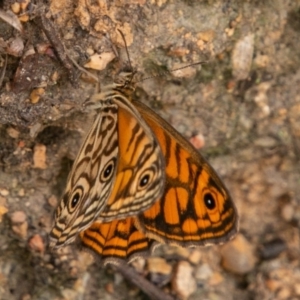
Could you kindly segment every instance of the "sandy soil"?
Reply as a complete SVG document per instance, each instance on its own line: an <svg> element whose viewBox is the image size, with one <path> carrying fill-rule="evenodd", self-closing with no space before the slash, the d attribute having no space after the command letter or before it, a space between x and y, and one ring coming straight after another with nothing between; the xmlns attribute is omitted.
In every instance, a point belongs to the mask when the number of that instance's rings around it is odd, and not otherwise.
<svg viewBox="0 0 300 300"><path fill-rule="evenodd" d="M41 11L53 23L69 56L82 67L94 53L113 53L110 40L122 58L113 61L97 74L103 85L111 82L122 61L126 61L124 46L117 29L125 34L132 63L143 78L163 73L165 75L139 82L135 97L154 109L187 138L200 135L201 152L218 172L228 187L239 211L240 221L240 234L236 243L228 246L237 251L239 259L233 263L226 254L226 248L218 246L193 250L182 250L165 246L153 254L164 259L160 262L171 266L169 273L152 271L148 259L136 263L134 267L150 280L175 297L193 299L300 299L299 237L300 211L300 54L300 1L209 1L152 0L108 1L54 0L47 3L28 6L32 18L21 24L24 30L22 34L0 18L0 66L3 71L6 52L8 57L0 94L0 299L148 299L143 293L110 268L103 268L93 262L92 258L72 245L57 253L50 252L47 247L55 207L64 188L65 181L80 144L94 116L80 113L79 105L95 91L95 83L86 77L82 79L80 71L75 68L76 85L71 83L70 70L58 59L39 22ZM178 272L183 261L189 264L195 284L190 295L176 289L176 282L184 281ZM204 65L184 69L180 74L166 71L204 60ZM41 96L33 95L33 88L42 87ZM7 10L11 1L4 1Z"/></svg>

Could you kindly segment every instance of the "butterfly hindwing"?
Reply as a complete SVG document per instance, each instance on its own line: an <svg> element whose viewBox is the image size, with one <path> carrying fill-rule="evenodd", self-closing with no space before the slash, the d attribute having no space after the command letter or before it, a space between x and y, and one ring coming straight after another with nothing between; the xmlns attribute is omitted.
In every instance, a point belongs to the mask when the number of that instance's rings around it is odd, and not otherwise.
<svg viewBox="0 0 300 300"><path fill-rule="evenodd" d="M146 255L151 247L152 241L147 238L144 234L135 227L136 218L132 218L128 218L123 220L117 220L107 223L102 223L98 221L92 224L90 228L80 233L81 245L85 248L91 250L93 254L96 254L97 258L100 258L102 263L119 263L125 261L131 261L136 258Z"/></svg>
<svg viewBox="0 0 300 300"><path fill-rule="evenodd" d="M162 242L175 244L183 246L193 246L217 243L221 243L227 240L235 234L237 230L237 214L236 209L228 191L213 169L193 146L184 139L178 132L159 116L143 104L135 101L134 104L137 108L159 141L162 152L165 158L166 181L163 196L148 210L139 215L138 220L138 227L150 237Z"/></svg>

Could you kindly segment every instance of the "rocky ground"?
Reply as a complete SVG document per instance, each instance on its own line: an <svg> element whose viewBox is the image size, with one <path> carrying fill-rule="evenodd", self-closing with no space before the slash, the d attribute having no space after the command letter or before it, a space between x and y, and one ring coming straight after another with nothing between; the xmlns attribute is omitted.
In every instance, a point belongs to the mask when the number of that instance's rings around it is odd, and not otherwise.
<svg viewBox="0 0 300 300"><path fill-rule="evenodd" d="M95 80L75 67L69 57L81 67L97 76L103 85L111 82L122 61L126 60L124 45L117 28L124 33L133 66L137 68L142 78L160 74L164 75L139 82L135 97L154 109L199 148L218 172L228 187L239 211L240 231L235 240L224 245L195 249L183 249L167 246L160 247L148 258L138 260L132 264L136 271L176 299L300 299L300 244L299 240L300 210L300 54L300 1L229 1L209 0L205 1L155 0L104 1L60 0L15 3L11 0L5 0L0 11L0 215L0 299L61 299L147 299L146 295L110 267L103 268L87 253L79 251L74 244L56 253L48 250L48 235L53 219L53 212L63 191L66 178L81 142L93 117L80 112L79 105L96 90ZM170 73L166 71L205 60L205 65L186 68L179 72ZM114 47L120 55L120 60L114 59ZM69 55L65 57L61 41Z"/></svg>

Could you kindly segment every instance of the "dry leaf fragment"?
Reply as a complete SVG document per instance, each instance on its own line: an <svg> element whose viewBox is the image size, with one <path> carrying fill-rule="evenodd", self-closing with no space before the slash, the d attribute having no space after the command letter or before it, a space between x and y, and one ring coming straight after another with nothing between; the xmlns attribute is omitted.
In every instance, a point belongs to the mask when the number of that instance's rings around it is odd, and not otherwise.
<svg viewBox="0 0 300 300"><path fill-rule="evenodd" d="M16 15L11 11L7 11L5 12L4 10L0 9L0 18L4 21L6 22L20 32L23 33L23 27L20 21Z"/></svg>

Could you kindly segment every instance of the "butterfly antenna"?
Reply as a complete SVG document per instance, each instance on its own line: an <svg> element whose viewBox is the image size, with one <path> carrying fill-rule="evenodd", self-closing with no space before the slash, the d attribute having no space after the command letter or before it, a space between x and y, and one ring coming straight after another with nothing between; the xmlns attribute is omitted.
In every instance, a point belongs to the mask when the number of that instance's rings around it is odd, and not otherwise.
<svg viewBox="0 0 300 300"><path fill-rule="evenodd" d="M164 71L162 71L157 74L152 76L146 77L138 81L139 82L140 82L150 79L163 76L167 74L169 74L173 72L174 72L187 68L198 65L201 65L206 63L208 63L204 61L202 62L198 62L194 63L178 68L170 70Z"/></svg>
<svg viewBox="0 0 300 300"><path fill-rule="evenodd" d="M129 53L125 37L123 33L120 29L117 29L119 32L123 40L125 47L128 60L129 66L132 72L132 79L131 77L130 82L132 81L134 75L133 68L131 62Z"/></svg>

